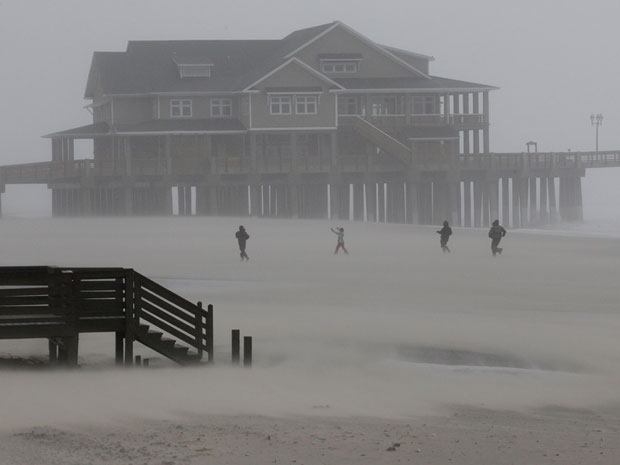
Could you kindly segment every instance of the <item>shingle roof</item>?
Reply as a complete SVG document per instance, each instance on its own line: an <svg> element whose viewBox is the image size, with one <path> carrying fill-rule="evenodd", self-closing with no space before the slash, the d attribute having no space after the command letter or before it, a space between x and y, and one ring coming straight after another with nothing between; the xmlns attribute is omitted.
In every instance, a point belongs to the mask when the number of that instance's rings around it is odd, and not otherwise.
<svg viewBox="0 0 620 465"><path fill-rule="evenodd" d="M90 72L85 92L85 98L93 98L98 84L107 95L169 93L236 92L244 89L284 63L287 55L340 23L332 22L292 32L281 40L196 40L164 41L130 41L125 52L94 52ZM366 79L345 78L333 80L349 89L398 88L493 88L484 85L435 77L431 79L410 78L392 78ZM177 63L191 62L213 64L210 78L180 78Z"/></svg>
<svg viewBox="0 0 620 465"><path fill-rule="evenodd" d="M110 126L105 122L100 122L91 124L70 129L42 136L45 138L51 138L70 137L76 139L92 139L93 137L102 136L109 134Z"/></svg>

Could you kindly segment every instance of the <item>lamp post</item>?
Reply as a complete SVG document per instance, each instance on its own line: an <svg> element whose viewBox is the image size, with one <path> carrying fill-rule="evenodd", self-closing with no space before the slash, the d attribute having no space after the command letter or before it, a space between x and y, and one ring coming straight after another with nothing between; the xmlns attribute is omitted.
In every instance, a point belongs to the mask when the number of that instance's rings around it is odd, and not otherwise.
<svg viewBox="0 0 620 465"><path fill-rule="evenodd" d="M592 126L596 126L596 153L598 153L598 138L599 126L601 126L603 122L603 115L600 113L595 116L594 114L591 114L590 118Z"/></svg>

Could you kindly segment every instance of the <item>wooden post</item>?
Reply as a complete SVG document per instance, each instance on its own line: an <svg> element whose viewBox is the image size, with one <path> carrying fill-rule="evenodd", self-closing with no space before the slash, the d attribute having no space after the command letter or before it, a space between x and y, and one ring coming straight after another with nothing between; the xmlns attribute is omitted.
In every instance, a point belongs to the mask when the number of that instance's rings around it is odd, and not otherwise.
<svg viewBox="0 0 620 465"><path fill-rule="evenodd" d="M206 332L208 352L208 362L211 363L214 361L214 332L213 328L214 308L212 304L209 304L207 308L208 308L208 314L206 324Z"/></svg>
<svg viewBox="0 0 620 465"><path fill-rule="evenodd" d="M49 362L52 363L56 363L58 360L58 347L56 343L50 338L48 340Z"/></svg>
<svg viewBox="0 0 620 465"><path fill-rule="evenodd" d="M125 278L125 322L126 326L125 331L125 365L131 366L133 362L133 344L135 337L134 330L134 275L133 268L127 271Z"/></svg>
<svg viewBox="0 0 620 465"><path fill-rule="evenodd" d="M195 317L195 333L197 353L200 361L202 359L203 349L203 316L202 318L203 306L201 301L197 302L197 306L199 309Z"/></svg>
<svg viewBox="0 0 620 465"><path fill-rule="evenodd" d="M247 367L251 367L252 363L252 337L250 336L244 336L244 366Z"/></svg>
<svg viewBox="0 0 620 465"><path fill-rule="evenodd" d="M123 344L125 336L124 332L118 331L115 334L115 361L116 365L123 365L124 350L124 346Z"/></svg>
<svg viewBox="0 0 620 465"><path fill-rule="evenodd" d="M231 360L233 364L240 364L240 329L233 329L231 336L231 343L232 351Z"/></svg>

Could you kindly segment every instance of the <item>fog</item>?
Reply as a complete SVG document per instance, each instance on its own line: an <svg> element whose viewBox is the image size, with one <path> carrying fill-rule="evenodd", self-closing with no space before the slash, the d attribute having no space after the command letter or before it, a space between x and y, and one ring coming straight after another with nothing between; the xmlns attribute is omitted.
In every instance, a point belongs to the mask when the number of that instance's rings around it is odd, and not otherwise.
<svg viewBox="0 0 620 465"><path fill-rule="evenodd" d="M105 422L138 417L169 418L185 412L382 416L400 418L415 414L439 412L453 404L518 409L552 405L592 408L618 401L618 333L620 326L616 270L620 251L618 239L509 231L502 256L491 257L486 231L457 229L450 243L452 254L441 254L434 228L399 225L345 223L345 238L350 255L332 255L336 240L327 221L289 221L225 218L179 218L107 219L12 219L3 221L1 265L50 264L80 266L127 266L158 280L193 301L201 300L215 305L216 366L180 370L155 359L149 370L116 370L113 366L114 335L82 335L80 350L81 370L70 372L9 372L0 377L2 426L23 427L46 423ZM230 367L230 330L235 328L254 338L255 365L250 369ZM41 341L0 341L0 355L45 356L48 343ZM241 220L251 236L248 244L249 262L239 262L234 232ZM154 356L137 343L136 354Z"/></svg>
<svg viewBox="0 0 620 465"><path fill-rule="evenodd" d="M335 240L328 221L289 221L228 218L147 218L49 219L50 197L45 186L8 186L2 197L4 216L0 222L0 265L127 266L163 283L188 298L215 304L216 366L180 370L162 363L147 371L113 369L113 335L84 335L80 343L81 370L66 372L11 371L0 375L0 428L23 428L35 425L114 421L138 417L169 418L186 412L382 416L394 418L441 411L453 404L513 409L552 405L590 408L619 402L618 341L619 328L617 266L620 256L619 169L589 170L583 184L585 225L559 225L542 233L509 230L502 257L491 258L486 231L455 229L450 256L441 253L435 227L343 222L349 256L332 256ZM596 138L589 114L603 113L605 120L599 132L600 150L620 149L619 30L620 4L615 0L584 2L457 0L324 1L268 0L261 2L224 2L143 0L94 2L81 0L0 1L0 60L4 65L0 84L4 92L0 124L0 164L50 160L51 144L42 135L91 122L82 97L93 51L124 51L128 40L281 38L296 29L339 20L378 43L434 56L430 74L498 86L490 98L492 152L524 152L526 141L537 141L539 151L593 150ZM250 370L228 367L230 329L254 336L255 366ZM45 355L46 341L0 341L0 356ZM233 233L243 223L250 234L248 263L239 263ZM92 157L90 144L77 144L77 157ZM138 347L135 353L154 356Z"/></svg>
<svg viewBox="0 0 620 465"><path fill-rule="evenodd" d="M598 132L600 150L620 149L620 95L617 91L620 33L616 23L620 13L620 3L614 0L597 0L593 2L524 0L516 1L473 0L468 2L450 0L424 1L390 0L382 2L271 0L260 2L210 2L186 0L181 5L163 0L107 1L103 4L85 0L30 1L4 0L0 4L0 60L5 64L0 83L5 92L0 120L0 164L49 160L52 144L41 135L90 123L92 118L82 97L93 51L123 51L128 40L183 39L278 39L297 29L339 20L378 43L434 56L430 74L498 86L490 97L491 151L504 152L526 151L525 142L537 141L539 151L594 150L596 129L590 125L589 115L603 113L604 121ZM49 212L49 195L38 188L25 189L9 186L3 200L8 211L31 215L35 212ZM590 169L583 185L586 206L599 203L598 188L605 181L604 198L619 194L617 169L612 177ZM87 143L76 146L77 157L92 157L92 146ZM604 214L586 207L586 219L596 219ZM606 219L619 216L617 209L604 215Z"/></svg>

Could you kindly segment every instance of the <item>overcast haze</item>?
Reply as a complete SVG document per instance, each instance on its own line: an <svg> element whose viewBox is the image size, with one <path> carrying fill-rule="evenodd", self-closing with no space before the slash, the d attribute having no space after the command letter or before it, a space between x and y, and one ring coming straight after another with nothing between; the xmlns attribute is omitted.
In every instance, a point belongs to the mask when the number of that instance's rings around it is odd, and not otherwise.
<svg viewBox="0 0 620 465"><path fill-rule="evenodd" d="M124 51L128 40L183 39L279 39L296 29L339 20L376 42L433 56L431 74L497 86L501 89L491 93L491 151L525 151L525 142L535 140L540 151L591 150L595 146L595 131L588 120L591 113L602 113L605 119L599 135L600 150L620 149L620 94L616 91L620 68L620 30L616 25L620 14L620 3L614 0L596 0L591 2L530 0L515 1L473 0L465 2L452 0L318 1L279 0L218 2L187 0L180 2L156 0L143 1L27 0L7 0L0 2L0 59L3 64L1 83L4 92L0 131L0 164L49 160L51 143L39 136L91 122L83 95L93 51ZM602 173L589 172L584 185L586 217L593 217L593 189ZM6 198L8 211L23 192L36 193L38 203L43 190L9 187ZM90 142L76 145L77 156L92 156ZM605 217L611 216L612 203L601 205ZM611 186L620 173L601 177Z"/></svg>

